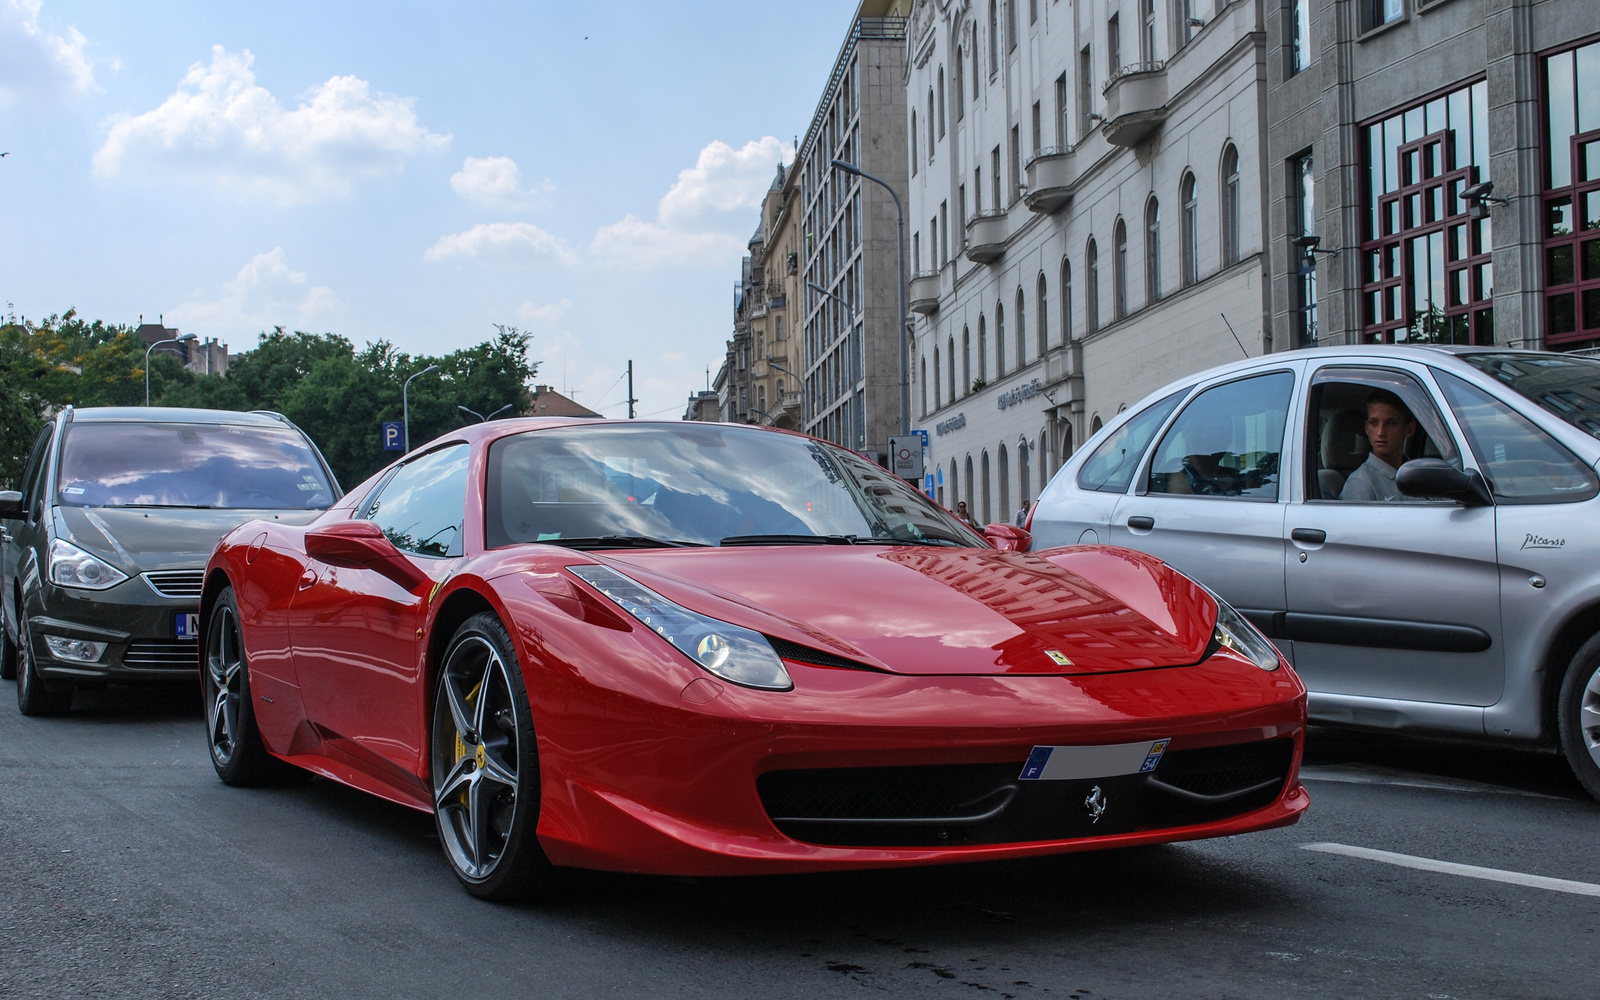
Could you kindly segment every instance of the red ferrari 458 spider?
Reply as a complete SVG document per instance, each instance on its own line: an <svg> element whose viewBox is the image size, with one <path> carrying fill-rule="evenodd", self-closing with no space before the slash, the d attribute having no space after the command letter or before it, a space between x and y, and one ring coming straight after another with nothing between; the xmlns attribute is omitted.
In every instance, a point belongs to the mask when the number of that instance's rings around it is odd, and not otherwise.
<svg viewBox="0 0 1600 1000"><path fill-rule="evenodd" d="M1229 606L1152 556L1097 545L1025 552L1026 534L1008 526L993 529L994 546L888 472L852 453L803 435L731 425L530 419L481 424L437 439L363 484L306 527L252 521L223 538L209 563L202 601L202 663L212 760L224 782L249 786L295 766L434 815L449 864L470 892L493 899L539 894L567 867L694 875L789 872L1004 858L1228 835L1295 823L1309 801L1297 777L1305 724L1305 688L1267 640Z"/></svg>

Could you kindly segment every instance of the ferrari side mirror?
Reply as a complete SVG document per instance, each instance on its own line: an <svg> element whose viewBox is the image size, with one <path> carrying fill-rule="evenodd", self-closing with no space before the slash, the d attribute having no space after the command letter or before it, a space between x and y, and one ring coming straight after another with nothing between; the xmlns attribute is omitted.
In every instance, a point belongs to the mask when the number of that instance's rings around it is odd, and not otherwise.
<svg viewBox="0 0 1600 1000"><path fill-rule="evenodd" d="M984 527L984 536L991 546L1000 551L1027 551L1031 544L1032 534L1026 530L1004 522L993 522Z"/></svg>
<svg viewBox="0 0 1600 1000"><path fill-rule="evenodd" d="M1465 507L1489 506L1493 504L1493 497L1481 474L1474 470L1463 470L1439 458L1422 458L1405 462L1396 473L1396 485L1401 493L1410 497L1453 500Z"/></svg>
<svg viewBox="0 0 1600 1000"><path fill-rule="evenodd" d="M344 568L372 570L410 591L431 580L397 548L375 523L365 520L337 522L307 531L305 538L307 555L329 565Z"/></svg>

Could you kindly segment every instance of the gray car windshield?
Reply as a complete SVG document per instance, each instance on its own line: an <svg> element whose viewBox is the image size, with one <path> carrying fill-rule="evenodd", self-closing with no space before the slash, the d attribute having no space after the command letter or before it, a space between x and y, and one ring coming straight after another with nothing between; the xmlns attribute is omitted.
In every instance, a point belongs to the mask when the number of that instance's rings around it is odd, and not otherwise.
<svg viewBox="0 0 1600 1000"><path fill-rule="evenodd" d="M1600 361L1544 354L1510 353L1473 353L1464 355L1461 359L1498 380L1550 412L1593 436L1600 438Z"/></svg>
<svg viewBox="0 0 1600 1000"><path fill-rule="evenodd" d="M529 432L497 441L490 448L485 511L486 543L492 548L530 541L603 546L645 542L701 544L894 543L981 546L982 539L937 505L882 468L851 453L803 437L720 425L654 425L571 427Z"/></svg>
<svg viewBox="0 0 1600 1000"><path fill-rule="evenodd" d="M77 506L139 506L193 508L298 510L327 508L336 499L329 478L302 435L290 428L186 423L73 422L66 431L58 477L57 502Z"/></svg>

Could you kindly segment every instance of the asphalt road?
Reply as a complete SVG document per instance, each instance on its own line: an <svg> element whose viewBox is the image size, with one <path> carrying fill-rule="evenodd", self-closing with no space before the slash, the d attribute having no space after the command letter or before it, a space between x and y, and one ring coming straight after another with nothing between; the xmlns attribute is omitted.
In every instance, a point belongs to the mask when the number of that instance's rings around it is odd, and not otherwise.
<svg viewBox="0 0 1600 1000"><path fill-rule="evenodd" d="M478 903L459 889L445 866L429 818L319 780L289 788L245 792L221 785L208 765L196 695L116 692L80 696L72 717L32 721L14 712L8 683L0 689L0 997L752 997L1186 998L1381 997L1447 998L1594 997L1600 990L1600 896L1477 878L1304 849L1310 843L1344 845L1591 885L1600 884L1600 814L1555 756L1316 731L1309 756L1310 815L1296 827L1228 840L1001 864L798 877L694 880L583 874L558 904L510 907Z"/></svg>

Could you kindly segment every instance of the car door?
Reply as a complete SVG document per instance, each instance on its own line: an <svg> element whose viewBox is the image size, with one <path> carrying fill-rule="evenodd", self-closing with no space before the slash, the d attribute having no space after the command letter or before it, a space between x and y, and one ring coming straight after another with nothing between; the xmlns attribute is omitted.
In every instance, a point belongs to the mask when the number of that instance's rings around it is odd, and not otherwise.
<svg viewBox="0 0 1600 1000"><path fill-rule="evenodd" d="M1466 507L1451 501L1341 501L1327 473L1339 455L1364 455L1366 407L1376 391L1397 395L1414 418L1415 430L1406 443L1406 459L1437 456L1461 468L1464 456L1424 367L1400 362L1366 365L1334 358L1309 367L1303 425L1307 469L1289 506L1284 533L1289 553L1286 569L1287 612L1279 627L1295 648L1295 666L1314 696L1330 695L1485 707L1498 699L1504 682L1494 506ZM1330 440L1342 425L1360 437L1344 442ZM1356 708L1346 705L1334 717L1344 718Z"/></svg>
<svg viewBox="0 0 1600 1000"><path fill-rule="evenodd" d="M8 635L17 636L21 607L16 603L22 589L18 584L18 574L24 570L24 553L29 535L25 529L30 522L38 523L32 514L38 502L38 485L54 427L53 423L48 423L39 432L30 451L20 483L24 507L28 517L15 520L0 521L0 587L4 588L0 600L0 609L4 614L4 627Z"/></svg>
<svg viewBox="0 0 1600 1000"><path fill-rule="evenodd" d="M427 611L427 593L413 593L372 569L335 568L310 557L290 612L290 635L296 672L309 719L320 729L325 739L370 764L399 769L404 775L418 775L426 743L422 713L424 677L419 635ZM444 579L460 557L469 450L466 444L449 444L418 456L396 470L356 515L374 521L396 547L436 581Z"/></svg>
<svg viewBox="0 0 1600 1000"><path fill-rule="evenodd" d="M1109 528L1109 541L1152 553L1211 588L1254 621L1265 623L1284 609L1284 554L1281 476L1287 418L1295 388L1297 364L1241 375L1201 388L1167 426L1144 465L1139 489L1119 500Z"/></svg>

